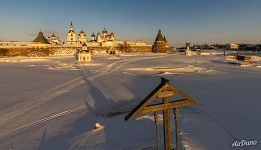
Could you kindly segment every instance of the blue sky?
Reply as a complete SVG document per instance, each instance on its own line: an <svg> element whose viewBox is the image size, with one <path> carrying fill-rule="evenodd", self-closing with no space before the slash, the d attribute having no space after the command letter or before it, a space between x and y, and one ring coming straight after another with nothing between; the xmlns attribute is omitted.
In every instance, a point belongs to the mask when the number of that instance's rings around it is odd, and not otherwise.
<svg viewBox="0 0 261 150"><path fill-rule="evenodd" d="M11 40L28 41L32 40L40 29L45 32L46 36L53 32L57 34L64 40L69 26L70 20L72 19L77 31L84 29L89 36L93 32L101 30L104 26L110 30L115 32L117 39L126 40L124 39L135 40L144 40L150 43L154 41L158 29L161 29L166 36L171 46L182 46L185 42L198 43L229 43L233 42L240 43L261 43L261 0L164 0L85 0L0 0L0 40Z"/></svg>

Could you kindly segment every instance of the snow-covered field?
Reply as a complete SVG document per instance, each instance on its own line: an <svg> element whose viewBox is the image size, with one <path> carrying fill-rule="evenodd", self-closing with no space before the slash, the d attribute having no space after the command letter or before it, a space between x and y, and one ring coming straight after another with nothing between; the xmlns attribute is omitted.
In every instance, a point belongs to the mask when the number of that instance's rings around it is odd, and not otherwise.
<svg viewBox="0 0 261 150"><path fill-rule="evenodd" d="M261 68L256 65L245 67L225 63L223 56L195 56L187 57L183 55L145 54L143 55L132 55L119 57L109 56L94 56L92 62L78 65L74 57L54 57L24 61L9 63L0 63L0 150L10 150L84 150L130 150L155 149L155 126L152 114L124 122L124 117L158 85L162 76L170 80L172 84L199 101L200 105L182 108L180 119L180 134L181 142L187 150L227 150L240 148L232 148L232 144L236 141L247 140L256 140L257 144L253 146L242 147L253 150L261 150L261 98L260 94L261 84ZM172 121L172 144L175 144L174 133L175 129ZM160 146L163 150L163 139L162 130L160 130ZM95 128L95 123L101 123L100 129ZM162 129L162 122L160 122L159 128Z"/></svg>

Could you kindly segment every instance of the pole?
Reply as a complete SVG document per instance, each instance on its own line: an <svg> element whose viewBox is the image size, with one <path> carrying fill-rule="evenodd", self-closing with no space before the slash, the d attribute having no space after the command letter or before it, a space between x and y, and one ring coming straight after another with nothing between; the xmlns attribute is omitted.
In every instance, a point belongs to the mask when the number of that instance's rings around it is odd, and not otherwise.
<svg viewBox="0 0 261 150"><path fill-rule="evenodd" d="M154 112L155 125L156 135L156 146L157 150L159 150L159 143L158 130L158 125L157 124L158 120L158 116L157 112Z"/></svg>
<svg viewBox="0 0 261 150"><path fill-rule="evenodd" d="M169 109L165 109L164 111L163 109L163 116L164 132L164 149L167 150L171 150L171 144L170 140L171 142L170 137L171 139L170 132L170 113ZM163 103L165 104L169 102L169 99L167 98L163 98Z"/></svg>
<svg viewBox="0 0 261 150"><path fill-rule="evenodd" d="M175 121L175 125L176 139L176 149L174 150L179 150L179 143L178 130L178 108L174 108L174 113Z"/></svg>

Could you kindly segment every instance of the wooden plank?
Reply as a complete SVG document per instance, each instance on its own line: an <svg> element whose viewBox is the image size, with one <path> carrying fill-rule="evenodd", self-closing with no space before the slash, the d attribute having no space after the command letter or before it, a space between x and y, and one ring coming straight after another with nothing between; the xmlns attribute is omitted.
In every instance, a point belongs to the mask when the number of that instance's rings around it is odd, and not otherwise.
<svg viewBox="0 0 261 150"><path fill-rule="evenodd" d="M140 111L143 107L145 107L148 103L157 98L156 96L157 96L159 92L161 92L163 88L167 85L169 85L169 81L164 78L161 78L161 82L159 86L154 89L145 99L130 112L125 118L126 121L131 118L136 116Z"/></svg>
<svg viewBox="0 0 261 150"><path fill-rule="evenodd" d="M173 90L171 91L175 91L175 94L180 96L186 99L192 100L195 101L197 100L195 100L191 97L182 91L172 85L171 84L169 88Z"/></svg>
<svg viewBox="0 0 261 150"><path fill-rule="evenodd" d="M163 110L163 117L164 133L164 149L167 150L171 150L171 141L170 126L170 110L166 109L168 110ZM168 104L168 100L169 102L168 98L163 98L163 102L164 104Z"/></svg>
<svg viewBox="0 0 261 150"><path fill-rule="evenodd" d="M157 96L159 98L165 98L170 97L174 95L174 91L162 91L164 92L160 92Z"/></svg>
<svg viewBox="0 0 261 150"><path fill-rule="evenodd" d="M175 127L176 141L176 149L174 150L179 150L179 138L178 125L178 117L179 119L178 112L178 108L174 108L174 112L175 122Z"/></svg>
<svg viewBox="0 0 261 150"><path fill-rule="evenodd" d="M149 105L145 107L141 110L141 113L146 113L158 111L170 109L177 108L181 107L195 104L196 102L186 99L181 99L183 100L173 101L168 103L158 104L153 105Z"/></svg>
<svg viewBox="0 0 261 150"><path fill-rule="evenodd" d="M190 105L194 104L198 104L198 101L195 100L180 90L170 84L168 80L161 78L161 82L159 86L158 86L140 103L125 117L125 120L135 117L139 115L143 115L145 113L154 112L155 114L156 133L156 135L158 131L157 126L157 121L156 112L159 111L163 111L163 117L164 137L164 149L167 150L171 150L171 142L170 121L170 109L174 109L175 118L176 134L176 149L178 150L178 138L178 108L181 107ZM184 99L179 100L170 102L168 98L174 95L174 94L178 95L184 98ZM162 103L158 104L148 105L154 100L159 98L162 98ZM158 137L156 137L156 141L158 141ZM157 147L158 149L158 144Z"/></svg>
<svg viewBox="0 0 261 150"><path fill-rule="evenodd" d="M158 113L156 112L154 112L155 128L156 138L156 146L157 150L159 150L159 141L158 128Z"/></svg>
<svg viewBox="0 0 261 150"><path fill-rule="evenodd" d="M161 82L159 86L154 89L147 97L128 114L125 118L126 121L131 118L133 118L140 114L142 112L153 112L146 108L151 106L147 106L150 102L158 98L161 98L173 96L175 94L182 96L185 99L187 99L191 101L191 102L186 103L178 102L174 104L170 104L171 106L162 105L163 109L155 108L156 106L150 107L154 109L154 111L162 110L170 108L176 108L193 104L197 104L198 102L180 90L175 87L171 85L170 85L169 81L164 78L161 78Z"/></svg>

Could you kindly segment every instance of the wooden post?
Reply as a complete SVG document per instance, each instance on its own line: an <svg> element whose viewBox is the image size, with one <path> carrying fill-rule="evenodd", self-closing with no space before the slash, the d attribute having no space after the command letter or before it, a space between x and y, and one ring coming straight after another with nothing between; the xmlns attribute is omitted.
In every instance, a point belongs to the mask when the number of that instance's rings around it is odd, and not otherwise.
<svg viewBox="0 0 261 150"><path fill-rule="evenodd" d="M179 135L178 130L178 108L174 108L174 113L175 121L175 125L176 139L176 149L174 150L179 150L179 137L178 133Z"/></svg>
<svg viewBox="0 0 261 150"><path fill-rule="evenodd" d="M170 137L171 139L170 130L170 113L169 109L165 109L164 111L163 109L163 116L164 132L164 149L167 150L171 150L171 141ZM163 103L166 104L170 101L169 100L168 98L163 98Z"/></svg>
<svg viewBox="0 0 261 150"><path fill-rule="evenodd" d="M155 126L155 131L156 129L155 133L156 131L156 146L157 150L159 150L159 144L158 131L158 116L157 112L154 112Z"/></svg>

